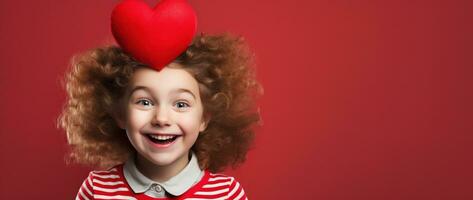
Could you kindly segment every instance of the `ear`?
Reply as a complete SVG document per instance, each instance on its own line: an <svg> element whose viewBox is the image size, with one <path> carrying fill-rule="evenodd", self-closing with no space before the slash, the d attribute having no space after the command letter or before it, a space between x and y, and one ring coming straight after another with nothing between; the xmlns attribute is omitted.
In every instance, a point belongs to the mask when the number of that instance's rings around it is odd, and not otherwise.
<svg viewBox="0 0 473 200"><path fill-rule="evenodd" d="M116 118L115 120L118 126L122 129L126 129L125 123L123 119L119 118Z"/></svg>
<svg viewBox="0 0 473 200"><path fill-rule="evenodd" d="M124 116L125 116L123 111L121 110L123 109L114 109L116 110L112 111L112 114L111 114L118 127L120 127L122 129L126 129L126 121Z"/></svg>
<svg viewBox="0 0 473 200"><path fill-rule="evenodd" d="M204 114L199 130L201 132L205 130L206 129L211 118L212 117L208 114Z"/></svg>

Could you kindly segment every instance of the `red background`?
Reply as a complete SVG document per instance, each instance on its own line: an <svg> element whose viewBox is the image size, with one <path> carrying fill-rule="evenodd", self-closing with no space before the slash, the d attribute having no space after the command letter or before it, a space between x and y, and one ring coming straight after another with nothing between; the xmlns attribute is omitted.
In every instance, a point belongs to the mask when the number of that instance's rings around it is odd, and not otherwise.
<svg viewBox="0 0 473 200"><path fill-rule="evenodd" d="M228 31L245 36L256 53L258 65L258 77L265 87L265 94L261 101L264 126L259 130L255 147L242 167L226 173L236 176L245 188L250 199L331 199L473 199L473 109L472 104L473 46L473 1L448 0L443 1L415 0L388 1L312 0L287 1L241 0L237 1L217 0L189 0L198 12L200 32L215 33ZM0 154L1 158L0 199L73 199L89 168L64 164L64 154L67 147L64 132L55 128L55 121L65 100L65 94L60 85L60 80L73 54L104 44L112 40L109 25L109 14L117 1L93 0L61 0L23 1L1 0L0 5L0 87L1 91L0 118Z"/></svg>

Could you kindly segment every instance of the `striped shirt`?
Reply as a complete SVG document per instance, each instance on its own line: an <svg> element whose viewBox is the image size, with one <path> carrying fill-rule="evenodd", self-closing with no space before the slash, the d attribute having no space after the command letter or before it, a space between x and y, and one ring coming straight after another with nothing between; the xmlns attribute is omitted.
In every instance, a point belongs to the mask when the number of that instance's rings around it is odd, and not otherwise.
<svg viewBox="0 0 473 200"><path fill-rule="evenodd" d="M128 184L123 174L123 165L119 165L107 171L94 171L90 172L88 177L84 181L76 197L76 200L108 199L119 200L150 200L155 199L164 200L168 199L183 200L209 200L207 199L220 200L226 199L233 200L248 200L241 185L233 177L221 174L210 173L209 171L205 171L204 175L200 181L180 196L172 198L155 198L148 196L143 193L134 193Z"/></svg>

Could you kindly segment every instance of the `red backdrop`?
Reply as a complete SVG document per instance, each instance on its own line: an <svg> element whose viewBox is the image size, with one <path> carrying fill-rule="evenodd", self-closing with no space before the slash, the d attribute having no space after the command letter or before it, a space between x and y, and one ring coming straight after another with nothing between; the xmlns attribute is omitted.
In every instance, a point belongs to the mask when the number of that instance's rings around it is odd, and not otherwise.
<svg viewBox="0 0 473 200"><path fill-rule="evenodd" d="M472 1L465 0L435 1L422 0L380 1L333 1L303 0L295 1L209 0L205 1L189 0L199 14L199 31L211 33L228 31L245 36L256 53L258 65L258 77L265 87L265 94L261 101L264 126L259 130L255 147L242 167L227 173L238 177L250 199L361 199L473 199L473 111L472 102L473 48ZM0 154L1 158L0 199L73 199L89 168L64 164L66 141L63 132L55 128L55 121L65 100L65 94L60 85L60 80L73 54L111 41L109 14L117 1L94 0L32 1L1 0L0 5L0 87L1 91L0 118Z"/></svg>

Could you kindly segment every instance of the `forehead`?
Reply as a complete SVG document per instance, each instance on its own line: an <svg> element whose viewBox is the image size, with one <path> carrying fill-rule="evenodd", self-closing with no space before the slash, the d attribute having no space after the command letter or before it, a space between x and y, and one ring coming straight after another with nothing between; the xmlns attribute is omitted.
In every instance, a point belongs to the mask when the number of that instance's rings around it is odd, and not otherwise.
<svg viewBox="0 0 473 200"><path fill-rule="evenodd" d="M199 89L197 80L188 72L181 68L174 68L166 67L158 71L144 67L136 69L130 81L130 85L129 90L140 86L145 87L154 92L163 94L169 92L178 90L182 91L187 90L191 91L195 95L199 95Z"/></svg>

